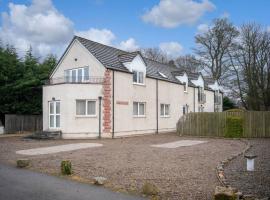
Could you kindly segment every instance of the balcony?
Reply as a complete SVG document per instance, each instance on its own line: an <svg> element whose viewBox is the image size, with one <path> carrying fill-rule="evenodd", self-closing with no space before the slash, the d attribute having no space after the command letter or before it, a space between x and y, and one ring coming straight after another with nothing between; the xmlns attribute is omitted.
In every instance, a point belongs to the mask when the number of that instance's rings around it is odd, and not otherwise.
<svg viewBox="0 0 270 200"><path fill-rule="evenodd" d="M91 76L83 77L71 77L67 76L69 77L60 77L49 79L45 81L45 85L49 85L64 84L102 84L104 81L104 77Z"/></svg>
<svg viewBox="0 0 270 200"><path fill-rule="evenodd" d="M205 93L203 93L199 92L198 95L198 100L199 104L203 104L206 103L206 97Z"/></svg>

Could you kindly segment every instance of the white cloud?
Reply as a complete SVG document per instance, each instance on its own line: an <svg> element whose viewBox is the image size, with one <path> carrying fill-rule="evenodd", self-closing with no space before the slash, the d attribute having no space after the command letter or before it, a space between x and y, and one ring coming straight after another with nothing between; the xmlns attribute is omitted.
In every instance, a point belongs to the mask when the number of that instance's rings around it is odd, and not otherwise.
<svg viewBox="0 0 270 200"><path fill-rule="evenodd" d="M196 22L204 13L208 11L212 11L215 7L214 4L207 0L203 0L202 2L198 2L193 0L160 0L159 4L151 8L151 10L146 13L142 16L143 21L154 24L154 25L167 28L173 28L183 24L192 24Z"/></svg>
<svg viewBox="0 0 270 200"><path fill-rule="evenodd" d="M2 13L2 27L0 27L0 38L5 42L13 45L20 51L18 52L22 54L32 46L34 53L40 56L50 53L59 53L65 46L67 41L71 39L73 35L73 25L72 21L67 18L56 10L50 0L33 0L31 5L28 6L24 5L9 3L9 12Z"/></svg>
<svg viewBox="0 0 270 200"><path fill-rule="evenodd" d="M159 48L163 51L171 58L175 58L181 54L183 50L183 47L177 42L162 42L164 43L160 43Z"/></svg>
<svg viewBox="0 0 270 200"><path fill-rule="evenodd" d="M74 30L73 22L58 11L53 5L51 0L33 0L31 4L28 5L9 3L9 11L2 13L2 25L0 28L0 38L4 44L11 44L16 48L20 56L23 56L30 47L31 46L35 55L42 57L52 53L59 56L63 53L64 49L70 41L74 34L107 45L115 46L125 50L132 51L138 49L139 47L134 38L130 38L127 40L119 43L115 42L116 37L112 31L108 29L89 28L88 30Z"/></svg>
<svg viewBox="0 0 270 200"><path fill-rule="evenodd" d="M197 28L198 33L204 33L208 31L209 29L210 28L208 24L199 24Z"/></svg>
<svg viewBox="0 0 270 200"><path fill-rule="evenodd" d="M74 33L77 35L83 37L87 39L91 40L107 45L112 45L113 39L114 41L116 37L115 36L112 32L112 31L107 29L103 29L89 28L91 29L84 31L79 31Z"/></svg>
<svg viewBox="0 0 270 200"><path fill-rule="evenodd" d="M121 49L127 51L134 51L139 49L139 46L136 42L134 38L130 38L125 41L120 42L119 47Z"/></svg>
<svg viewBox="0 0 270 200"><path fill-rule="evenodd" d="M270 26L268 26L267 29L268 32L270 32Z"/></svg>

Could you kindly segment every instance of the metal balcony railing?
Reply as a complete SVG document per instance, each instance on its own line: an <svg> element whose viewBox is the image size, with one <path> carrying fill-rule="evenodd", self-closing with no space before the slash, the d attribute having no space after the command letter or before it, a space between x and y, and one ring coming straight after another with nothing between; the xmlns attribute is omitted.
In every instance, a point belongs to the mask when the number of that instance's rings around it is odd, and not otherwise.
<svg viewBox="0 0 270 200"><path fill-rule="evenodd" d="M102 84L104 81L104 77L91 76L79 77L73 77L65 76L67 77L62 77L52 78L45 81L45 85L63 84L67 83L76 84Z"/></svg>

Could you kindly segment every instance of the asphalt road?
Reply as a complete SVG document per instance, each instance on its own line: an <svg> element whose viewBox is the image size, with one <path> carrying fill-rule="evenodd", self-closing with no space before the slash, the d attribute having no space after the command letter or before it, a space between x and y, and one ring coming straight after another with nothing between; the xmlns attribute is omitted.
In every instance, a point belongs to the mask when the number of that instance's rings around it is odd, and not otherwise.
<svg viewBox="0 0 270 200"><path fill-rule="evenodd" d="M84 184L47 175L13 167L0 164L0 200L87 200L134 200L143 199L143 198L117 193L108 190L102 187L91 185Z"/></svg>

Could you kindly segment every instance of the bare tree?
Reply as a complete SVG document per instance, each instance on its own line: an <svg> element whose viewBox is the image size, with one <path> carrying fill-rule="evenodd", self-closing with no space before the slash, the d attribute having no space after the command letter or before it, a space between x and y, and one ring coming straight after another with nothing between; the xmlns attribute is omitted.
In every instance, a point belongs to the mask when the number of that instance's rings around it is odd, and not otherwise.
<svg viewBox="0 0 270 200"><path fill-rule="evenodd" d="M231 53L230 57L231 65L234 71L235 75L235 79L234 83L236 84L238 93L243 105L248 109L255 110L270 110L270 33L265 30L259 25L252 23L246 24L241 27L240 36L236 48Z"/></svg>
<svg viewBox="0 0 270 200"><path fill-rule="evenodd" d="M234 25L226 19L215 19L212 27L210 27L208 31L195 36L195 41L197 45L195 52L199 57L202 64L203 70L211 77L222 82L229 76L230 68L230 60L228 54L232 47L235 40L239 33Z"/></svg>
<svg viewBox="0 0 270 200"><path fill-rule="evenodd" d="M187 55L181 56L180 56L174 60L175 64L177 67L190 72L196 72L200 71L200 68L201 64L199 60L194 57L196 56L188 54Z"/></svg>
<svg viewBox="0 0 270 200"><path fill-rule="evenodd" d="M169 58L168 58L167 54L160 49L156 47L154 48L147 48L141 49L142 55L150 59L163 63L167 64L169 62Z"/></svg>

